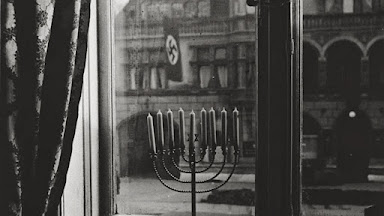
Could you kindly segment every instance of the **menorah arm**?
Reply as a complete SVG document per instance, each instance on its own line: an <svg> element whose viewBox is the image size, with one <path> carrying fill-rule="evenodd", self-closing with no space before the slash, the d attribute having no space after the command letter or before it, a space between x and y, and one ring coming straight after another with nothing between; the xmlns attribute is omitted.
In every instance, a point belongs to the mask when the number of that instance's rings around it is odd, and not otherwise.
<svg viewBox="0 0 384 216"><path fill-rule="evenodd" d="M200 181L196 181L196 183L205 183L213 180L219 175L220 175L224 168L226 163L226 156L228 155L223 155L223 160L219 171L213 176L208 179ZM213 158L210 163L210 165L202 170L197 171L194 173L202 173L210 169L212 166L214 162L214 158ZM183 170L178 166L174 160L173 161L174 165L179 171L183 171L185 173L191 173L191 171L189 170ZM165 166L165 162L163 157L163 165L166 170L171 176L171 177L180 182L181 180L180 180L175 177L170 173L168 171L166 167ZM182 181L185 183L189 182L190 184L190 181ZM174 159L173 156L172 159ZM213 156L215 155L214 153Z"/></svg>
<svg viewBox="0 0 384 216"><path fill-rule="evenodd" d="M238 152L236 152L235 155L235 161L232 168L231 172L225 181L220 184L217 186L213 188L204 190L197 190L196 193L205 193L210 192L214 190L216 190L220 188L226 184L232 176L235 170L238 163Z"/></svg>
<svg viewBox="0 0 384 216"><path fill-rule="evenodd" d="M180 167L176 162L174 158L174 156L175 155L171 154L172 162L174 166L175 166L177 170L183 173L191 173L191 170L185 170L181 168ZM212 154L212 158L213 157L210 163L207 167L202 170L198 170L194 173L200 173L205 172L211 168L214 162L215 158L215 154L216 153ZM199 162L195 162L197 163L201 162L201 160L197 161ZM226 162L222 162L223 164ZM224 158L225 160L225 155Z"/></svg>
<svg viewBox="0 0 384 216"><path fill-rule="evenodd" d="M180 148L179 149L179 153L180 153L182 157L185 162L190 163L190 162L185 156L185 150ZM204 153L201 153L200 155L200 159L194 163L200 163L204 158L206 153L205 152L201 151L202 152Z"/></svg>
<svg viewBox="0 0 384 216"><path fill-rule="evenodd" d="M173 188L165 183L163 179L161 177L157 169L156 162L156 155L153 155L153 166L156 176L163 185L169 189L177 192L184 193L190 193L193 191L189 190L182 190L174 188ZM238 153L235 153L235 161L232 168L230 175L228 176L226 180L219 185L213 188L205 190L199 190L195 192L197 193L206 193L220 188L226 184L232 176L237 165L238 161Z"/></svg>
<svg viewBox="0 0 384 216"><path fill-rule="evenodd" d="M169 189L177 192L184 193L190 193L193 191L189 190L182 190L174 188L173 188L165 183L163 179L161 177L157 169L156 162L156 158L153 159L153 164L154 170L155 172L157 177L162 184Z"/></svg>
<svg viewBox="0 0 384 216"><path fill-rule="evenodd" d="M224 155L224 157L221 168L220 169L215 175L208 179L200 181L196 181L196 183L205 183L213 180L214 179L221 173L225 166L226 161L226 157ZM164 157L162 157L162 160L163 166L169 176L175 180L181 183L191 183L191 181L187 181L181 180L174 176L169 170L166 166ZM212 165L213 163L213 159L212 161L208 167L203 170L200 171L201 174L204 170L208 170ZM176 163L175 167L178 168L179 168ZM190 172L192 171L187 171ZM196 171L195 173L197 173Z"/></svg>
<svg viewBox="0 0 384 216"><path fill-rule="evenodd" d="M165 162L165 158L163 157L161 157L161 160L164 168L167 173L170 177L178 182L183 183L191 183L191 181L187 181L181 180L176 177L171 173L167 167ZM176 163L174 162L174 158L171 156L172 157L172 161L173 161L175 165ZM180 168L176 166L175 166L178 170Z"/></svg>

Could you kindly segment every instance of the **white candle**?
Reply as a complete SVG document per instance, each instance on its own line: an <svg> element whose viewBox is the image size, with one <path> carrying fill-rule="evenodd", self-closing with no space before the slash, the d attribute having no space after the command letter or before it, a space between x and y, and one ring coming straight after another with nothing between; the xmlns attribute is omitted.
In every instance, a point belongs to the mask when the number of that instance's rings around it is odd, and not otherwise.
<svg viewBox="0 0 384 216"><path fill-rule="evenodd" d="M233 128L234 146L234 150L237 151L239 150L240 137L239 134L239 112L236 107L235 110L233 112Z"/></svg>
<svg viewBox="0 0 384 216"><path fill-rule="evenodd" d="M195 131L194 133L195 121L195 114L193 110L192 110L190 114L190 130L189 145L189 149L191 153L194 149L194 137Z"/></svg>
<svg viewBox="0 0 384 216"><path fill-rule="evenodd" d="M152 116L149 114L148 113L147 120L148 133L150 149L153 150L153 153L156 153L155 136L155 132L154 129L153 120Z"/></svg>
<svg viewBox="0 0 384 216"><path fill-rule="evenodd" d="M167 113L168 126L169 142L169 149L173 149L174 147L174 133L173 116L173 112L169 109Z"/></svg>
<svg viewBox="0 0 384 216"><path fill-rule="evenodd" d="M212 107L210 111L209 110L210 127L211 143L211 147L214 151L215 149L217 144L216 133L216 122L215 111Z"/></svg>
<svg viewBox="0 0 384 216"><path fill-rule="evenodd" d="M160 143L160 147L162 151L164 148L164 136L163 119L162 112L159 110L157 114L157 119L158 135L158 142Z"/></svg>
<svg viewBox="0 0 384 216"><path fill-rule="evenodd" d="M207 140L207 113L205 109L203 108L201 111L201 126L202 142L202 148L205 150L207 146L208 141Z"/></svg>
<svg viewBox="0 0 384 216"><path fill-rule="evenodd" d="M226 147L228 139L227 130L227 112L224 107L223 110L221 112L222 129L222 141L221 139L222 150L224 151Z"/></svg>
<svg viewBox="0 0 384 216"><path fill-rule="evenodd" d="M179 132L179 136L180 148L183 149L184 149L185 133L185 127L184 116L184 112L182 108L180 108L178 112L179 112L179 125L180 127Z"/></svg>

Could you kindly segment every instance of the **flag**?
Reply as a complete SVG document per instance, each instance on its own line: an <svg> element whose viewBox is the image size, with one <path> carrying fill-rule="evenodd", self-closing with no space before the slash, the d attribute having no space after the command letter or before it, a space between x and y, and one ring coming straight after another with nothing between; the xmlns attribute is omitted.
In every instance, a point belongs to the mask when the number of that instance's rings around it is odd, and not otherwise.
<svg viewBox="0 0 384 216"><path fill-rule="evenodd" d="M167 72L167 76L169 80L176 81L182 81L181 53L179 39L179 35L178 24L174 19L170 19L165 17L163 21L164 41L165 52L166 58L166 64L165 68Z"/></svg>

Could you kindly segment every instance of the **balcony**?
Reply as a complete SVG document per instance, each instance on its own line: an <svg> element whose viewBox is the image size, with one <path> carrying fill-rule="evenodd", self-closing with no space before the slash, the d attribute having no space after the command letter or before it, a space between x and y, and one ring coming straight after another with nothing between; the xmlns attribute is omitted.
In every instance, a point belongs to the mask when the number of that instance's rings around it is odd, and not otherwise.
<svg viewBox="0 0 384 216"><path fill-rule="evenodd" d="M331 30L336 29L339 30L350 30L371 28L373 27L382 28L384 21L384 14L372 13L367 13L365 14L339 14L317 15L305 15L303 19L304 31L308 31Z"/></svg>
<svg viewBox="0 0 384 216"><path fill-rule="evenodd" d="M240 32L254 32L256 28L254 16L247 15L247 16L238 17L230 18L203 18L187 19L183 19L179 21L180 25L179 30L180 36L190 36L211 35L215 35L219 34L222 35L235 33ZM134 23L127 21L124 26L116 28L116 34L118 38L130 39L146 37L163 37L163 30L162 21L153 20L151 21L143 21Z"/></svg>

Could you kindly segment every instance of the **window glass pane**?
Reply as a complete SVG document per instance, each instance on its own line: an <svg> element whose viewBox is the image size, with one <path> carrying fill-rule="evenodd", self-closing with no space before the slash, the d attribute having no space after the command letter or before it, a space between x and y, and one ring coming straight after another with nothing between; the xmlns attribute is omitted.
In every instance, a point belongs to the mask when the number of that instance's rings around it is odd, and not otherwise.
<svg viewBox="0 0 384 216"><path fill-rule="evenodd" d="M305 215L371 215L363 212L369 207L383 209L382 202L384 195L384 126L383 121L384 113L383 84L384 64L382 60L384 53L384 36L381 30L382 26L383 14L371 9L379 6L380 1L325 0L325 11L321 12L320 4L313 4L309 7L303 7L311 12L304 11L303 54L303 87L304 92L303 111L302 164L303 211ZM340 13L335 15L327 13ZM318 11L315 15L312 11Z"/></svg>
<svg viewBox="0 0 384 216"><path fill-rule="evenodd" d="M115 133L114 154L116 187L117 195L115 201L119 215L189 215L191 210L191 193L177 193L165 187L157 177L163 178L163 183L179 190L191 190L191 184L177 181L191 181L191 174L183 171L191 169L188 162L190 152L195 151L198 162L196 180L206 182L197 186L197 191L213 189L223 185L214 192L202 193L197 194L197 215L255 215L256 100L255 65L256 52L255 47L256 31L255 8L246 7L246 1L219 0L112 0L115 9L114 57L113 61L115 93ZM155 137L151 148L147 119L149 113L153 117ZM157 160L153 163L149 153L153 151L154 144L158 151ZM168 127L168 109L173 113L173 130ZM233 4L237 4L236 15L242 15L233 20ZM184 111L184 124L180 122L179 109ZM239 122L235 121L233 115L235 108L239 113ZM191 124L190 115L193 109L195 116L195 122ZM160 142L160 133L164 138L164 148ZM215 134L218 146L212 145ZM160 128L160 118L163 122L163 134ZM162 112L163 118L157 117L158 110ZM236 157L234 146L241 152ZM222 112L224 107L227 113L227 119ZM228 183L224 181L234 172ZM223 140L228 142L222 150ZM238 125L238 130L233 130L234 124ZM184 129L184 138L179 134ZM190 143L196 146L189 150ZM208 118L201 116L205 111ZM216 176L214 180L209 179Z"/></svg>

